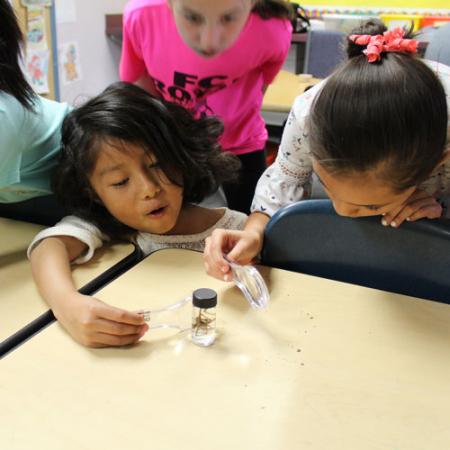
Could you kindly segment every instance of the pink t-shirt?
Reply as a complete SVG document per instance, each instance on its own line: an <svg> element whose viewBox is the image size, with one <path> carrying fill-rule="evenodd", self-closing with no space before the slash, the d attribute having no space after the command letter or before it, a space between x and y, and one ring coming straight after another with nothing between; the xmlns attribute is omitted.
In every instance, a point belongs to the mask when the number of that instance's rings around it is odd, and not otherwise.
<svg viewBox="0 0 450 450"><path fill-rule="evenodd" d="M289 21L275 18L264 20L257 14L252 13L239 37L233 45L222 53L210 59L202 58L185 44L176 27L172 13L165 0L132 0L126 6L124 16L123 45L120 69L120 76L123 81L134 82L147 72L155 81L157 89L165 99L179 104L199 114L216 115L223 121L225 129L221 139L221 144L223 148L237 154L243 154L264 148L267 137L267 132L260 112L263 96L262 92L263 86L271 83L283 64L290 46L292 28Z"/></svg>

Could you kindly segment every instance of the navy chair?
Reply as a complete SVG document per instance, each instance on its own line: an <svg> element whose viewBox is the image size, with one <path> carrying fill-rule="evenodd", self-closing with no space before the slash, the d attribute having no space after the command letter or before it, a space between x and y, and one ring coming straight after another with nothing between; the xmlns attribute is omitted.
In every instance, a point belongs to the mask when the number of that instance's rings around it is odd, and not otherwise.
<svg viewBox="0 0 450 450"><path fill-rule="evenodd" d="M283 208L274 215L266 227L264 246L262 252L262 263L269 266L408 295L450 303L450 220L425 220L403 224L397 229L381 226L380 216L354 219L341 217L336 214L330 200L308 200L293 204Z"/></svg>
<svg viewBox="0 0 450 450"><path fill-rule="evenodd" d="M425 59L433 60L446 65L450 65L450 24L448 24L443 26L438 29L433 31L426 35L429 42L424 55Z"/></svg>
<svg viewBox="0 0 450 450"><path fill-rule="evenodd" d="M344 48L344 40L347 33L331 30L309 30L308 35L305 53L304 69L304 73L311 74L317 78L326 78L340 63L346 59Z"/></svg>

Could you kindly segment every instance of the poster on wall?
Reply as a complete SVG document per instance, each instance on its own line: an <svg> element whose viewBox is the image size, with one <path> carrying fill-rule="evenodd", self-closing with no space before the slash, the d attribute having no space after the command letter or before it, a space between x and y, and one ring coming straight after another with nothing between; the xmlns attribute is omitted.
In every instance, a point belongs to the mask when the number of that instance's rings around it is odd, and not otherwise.
<svg viewBox="0 0 450 450"><path fill-rule="evenodd" d="M27 32L26 36L27 42L27 49L42 50L47 50L48 48L46 33L45 16L45 9L42 7L29 7L27 15Z"/></svg>
<svg viewBox="0 0 450 450"><path fill-rule="evenodd" d="M62 76L63 83L66 85L78 81L82 80L82 75L80 59L79 55L78 42L72 41L61 45L59 49L60 55L60 65Z"/></svg>
<svg viewBox="0 0 450 450"><path fill-rule="evenodd" d="M28 80L35 91L39 94L49 94L48 78L49 56L49 50L33 50L31 49L27 51L25 70Z"/></svg>

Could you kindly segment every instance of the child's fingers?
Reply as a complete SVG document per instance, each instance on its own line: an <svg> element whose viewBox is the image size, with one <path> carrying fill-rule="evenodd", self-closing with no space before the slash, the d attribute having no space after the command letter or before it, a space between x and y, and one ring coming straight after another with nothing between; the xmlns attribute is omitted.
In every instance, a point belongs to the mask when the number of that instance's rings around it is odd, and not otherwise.
<svg viewBox="0 0 450 450"><path fill-rule="evenodd" d="M230 270L229 266L223 258L221 251L219 256L212 247L211 239L212 238L208 237L205 242L204 259L204 264L206 272L211 276L224 281L224 277Z"/></svg>
<svg viewBox="0 0 450 450"><path fill-rule="evenodd" d="M383 225L385 226L389 226L396 216L400 213L404 206L404 205L401 206L395 209L384 214L381 220Z"/></svg>
<svg viewBox="0 0 450 450"><path fill-rule="evenodd" d="M204 255L205 267L208 274L222 280L227 281L231 281L230 266L222 255L226 254L228 259L239 264L248 264L258 254L260 242L258 232L234 230L224 230L216 229L206 241Z"/></svg>
<svg viewBox="0 0 450 450"><path fill-rule="evenodd" d="M424 218L433 219L441 217L442 213L442 207L440 204L436 203L423 208L422 208L411 215L407 220L410 221L415 221Z"/></svg>
<svg viewBox="0 0 450 450"><path fill-rule="evenodd" d="M426 192L422 191L417 191L408 199L407 203L401 205L393 210L388 212L383 216L382 220L382 224L386 226L398 226L407 218L409 214L413 214L416 209L412 210L411 207L417 201L431 198Z"/></svg>
<svg viewBox="0 0 450 450"><path fill-rule="evenodd" d="M229 265L223 256L225 254L237 244L242 236L242 231L216 229L209 238L206 239L205 245L204 256L205 268L208 274L223 281L231 281L231 270Z"/></svg>
<svg viewBox="0 0 450 450"><path fill-rule="evenodd" d="M207 240L205 247L205 255L208 263L213 271L218 271L224 273L229 270L229 266L223 257L223 254L226 253L230 245L231 238L230 237L231 231L229 230L216 229Z"/></svg>
<svg viewBox="0 0 450 450"><path fill-rule="evenodd" d="M130 345L135 343L141 338L142 334L133 334L129 335L121 336L112 335L104 333L99 333L94 337L95 341L89 346L94 347L120 346Z"/></svg>
<svg viewBox="0 0 450 450"><path fill-rule="evenodd" d="M145 323L144 317L140 314L133 312L131 312L118 308L99 302L94 308L96 316L99 318L107 319L111 321L116 322L123 324L138 325L144 325Z"/></svg>
<svg viewBox="0 0 450 450"><path fill-rule="evenodd" d="M96 319L93 324L97 332L105 333L111 335L124 336L128 335L145 333L148 329L148 324L140 325L130 325L103 319Z"/></svg>
<svg viewBox="0 0 450 450"><path fill-rule="evenodd" d="M245 239L238 241L237 243L227 256L228 256L230 260L237 262L240 264L249 264L256 255L253 250L254 244Z"/></svg>
<svg viewBox="0 0 450 450"><path fill-rule="evenodd" d="M419 218L435 218L440 216L442 209L440 205L436 201L433 197L429 197L419 199L412 202L406 205L393 219L390 224L391 226L396 227L400 226L405 220L417 220ZM411 218L416 217L415 219Z"/></svg>

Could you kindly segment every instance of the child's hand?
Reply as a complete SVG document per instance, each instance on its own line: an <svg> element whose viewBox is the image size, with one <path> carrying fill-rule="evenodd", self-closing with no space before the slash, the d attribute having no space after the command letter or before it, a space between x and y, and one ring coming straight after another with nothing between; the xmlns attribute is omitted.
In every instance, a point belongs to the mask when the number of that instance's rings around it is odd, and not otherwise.
<svg viewBox="0 0 450 450"><path fill-rule="evenodd" d="M88 347L96 347L121 346L135 343L145 334L149 326L145 324L143 316L136 313L129 312L109 305L93 297L80 294L77 292L65 299L64 303L61 302L58 311L53 311L58 320L76 341L81 344Z"/></svg>
<svg viewBox="0 0 450 450"><path fill-rule="evenodd" d="M398 208L385 214L382 220L383 225L397 227L399 227L405 220L410 221L415 221L424 218L433 219L441 217L442 213L442 206L437 202L436 198L421 190L416 190L407 200L405 203Z"/></svg>
<svg viewBox="0 0 450 450"><path fill-rule="evenodd" d="M242 231L217 229L206 240L204 255L205 268L208 274L221 280L227 281L231 281L230 267L223 257L223 254L227 254L228 259L240 264L248 264L255 258L262 249L263 237L259 232L252 230L246 230Z"/></svg>

